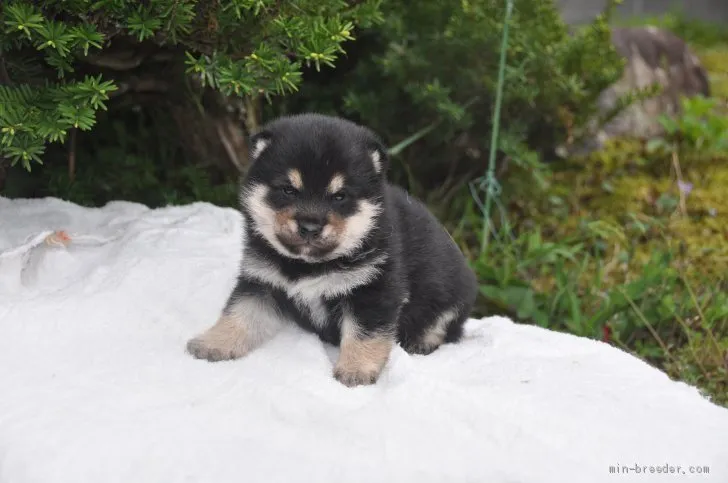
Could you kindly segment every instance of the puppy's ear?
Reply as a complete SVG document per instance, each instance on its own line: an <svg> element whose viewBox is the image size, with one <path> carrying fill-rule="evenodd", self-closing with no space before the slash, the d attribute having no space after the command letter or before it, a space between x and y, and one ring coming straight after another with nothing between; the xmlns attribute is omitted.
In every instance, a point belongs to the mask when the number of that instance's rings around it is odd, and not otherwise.
<svg viewBox="0 0 728 483"><path fill-rule="evenodd" d="M269 133L265 131L261 131L252 136L251 136L249 144L250 148L249 155L251 163L252 162L256 161L260 156L270 145L272 141L272 137Z"/></svg>
<svg viewBox="0 0 728 483"><path fill-rule="evenodd" d="M373 166L376 173L381 176L386 176L389 165L389 160L386 148L379 142L373 142L368 148L368 153Z"/></svg>

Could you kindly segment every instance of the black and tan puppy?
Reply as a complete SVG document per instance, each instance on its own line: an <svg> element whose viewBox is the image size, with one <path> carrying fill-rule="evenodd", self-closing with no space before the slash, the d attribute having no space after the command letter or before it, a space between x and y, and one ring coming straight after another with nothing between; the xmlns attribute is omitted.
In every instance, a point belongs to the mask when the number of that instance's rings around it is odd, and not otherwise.
<svg viewBox="0 0 728 483"><path fill-rule="evenodd" d="M251 167L241 189L241 204L245 222L244 252L237 284L216 324L187 344L188 351L195 357L212 361L240 358L274 335L281 325L291 321L317 334L324 341L341 347L334 371L334 376L345 385L374 384L385 365L393 345L399 342L409 353L428 354L444 343L457 341L476 297L476 279L454 241L425 206L386 181L387 157L381 142L370 130L343 119L315 114L305 114L273 120L251 139Z"/></svg>

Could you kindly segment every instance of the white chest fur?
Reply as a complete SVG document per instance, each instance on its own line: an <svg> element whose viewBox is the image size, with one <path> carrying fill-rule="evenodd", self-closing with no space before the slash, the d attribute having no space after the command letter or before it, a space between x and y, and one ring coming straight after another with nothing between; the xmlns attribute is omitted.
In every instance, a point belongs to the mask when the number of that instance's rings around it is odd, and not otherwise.
<svg viewBox="0 0 728 483"><path fill-rule="evenodd" d="M303 277L292 280L282 274L278 268L273 263L250 254L244 258L241 269L245 275L259 281L269 284L286 292L296 303L300 309L308 311L313 323L319 328L323 328L327 321L328 315L324 301L347 295L355 289L373 280L380 272L380 264L385 261L386 256L377 257L368 264L353 269L330 271L323 275Z"/></svg>
<svg viewBox="0 0 728 483"><path fill-rule="evenodd" d="M309 298L305 298L301 296L298 296L293 298L293 299L299 310L308 314L313 325L318 329L324 329L329 321L329 313L322 297Z"/></svg>

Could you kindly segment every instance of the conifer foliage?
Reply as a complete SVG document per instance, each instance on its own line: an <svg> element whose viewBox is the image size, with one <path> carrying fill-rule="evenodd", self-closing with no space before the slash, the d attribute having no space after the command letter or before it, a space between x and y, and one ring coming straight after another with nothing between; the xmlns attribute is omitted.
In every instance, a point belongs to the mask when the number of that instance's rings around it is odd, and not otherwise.
<svg viewBox="0 0 728 483"><path fill-rule="evenodd" d="M185 56L186 75L195 77L200 83L226 95L274 97L298 90L303 66L332 65L343 51L342 44L354 38L354 30L380 21L380 0L32 0L4 0L0 8L0 157L31 170L32 162L41 163L47 142L65 142L71 129L88 130L93 128L98 110L105 109L118 87L113 79L100 74L80 74L78 67L87 58L100 55L118 39L144 44L179 47L180 54Z"/></svg>

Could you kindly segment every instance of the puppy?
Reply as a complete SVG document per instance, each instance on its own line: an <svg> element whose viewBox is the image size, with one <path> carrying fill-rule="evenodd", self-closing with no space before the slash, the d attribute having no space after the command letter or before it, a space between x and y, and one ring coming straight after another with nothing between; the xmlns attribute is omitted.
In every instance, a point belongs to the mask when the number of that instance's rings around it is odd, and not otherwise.
<svg viewBox="0 0 728 483"><path fill-rule="evenodd" d="M388 165L387 155L378 137L368 129L343 119L316 114L303 114L276 119L251 138L251 166L239 194L245 223L244 253L237 282L216 324L187 344L187 351L197 358L216 361L240 358L274 336L283 323L293 322L318 335L321 340L341 347L333 377L347 386L375 384L395 343L412 354L429 354L445 342L457 342L475 301L477 289L476 279L454 241L427 208L400 188L387 183L385 176Z"/></svg>

